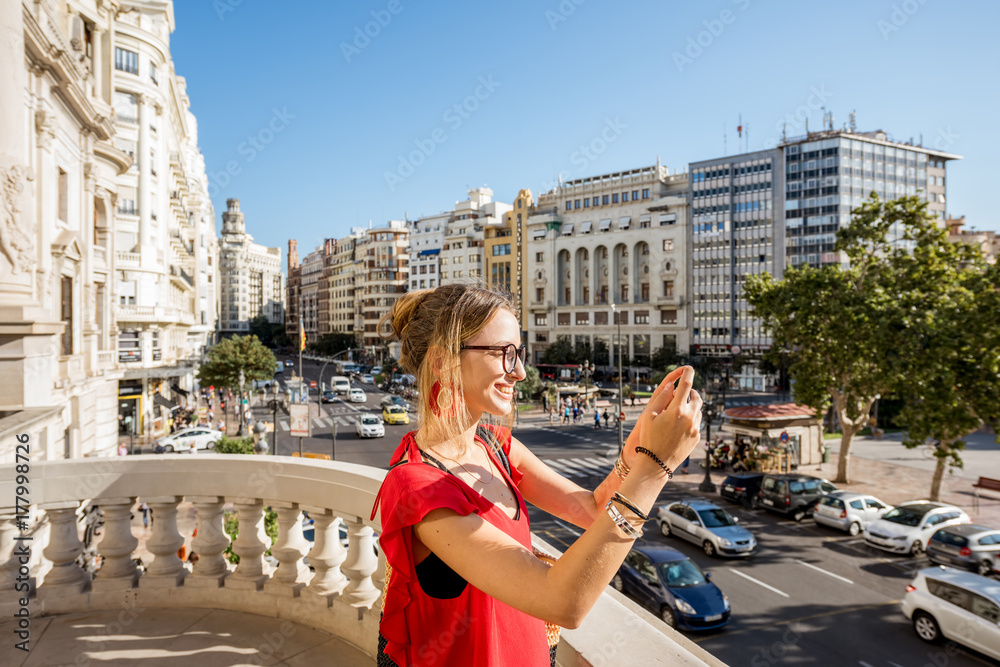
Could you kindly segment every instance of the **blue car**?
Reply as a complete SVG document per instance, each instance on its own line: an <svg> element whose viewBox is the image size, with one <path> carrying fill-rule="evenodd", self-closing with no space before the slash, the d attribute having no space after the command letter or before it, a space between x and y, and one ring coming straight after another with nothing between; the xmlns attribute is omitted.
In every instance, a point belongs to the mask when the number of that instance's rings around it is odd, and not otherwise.
<svg viewBox="0 0 1000 667"><path fill-rule="evenodd" d="M710 630L724 626L729 620L731 611L729 600L715 584L711 583L709 574L702 571L699 566L682 553L672 548L651 546L633 548L612 580L612 586L617 590L625 593L660 616L667 625L682 630Z"/></svg>

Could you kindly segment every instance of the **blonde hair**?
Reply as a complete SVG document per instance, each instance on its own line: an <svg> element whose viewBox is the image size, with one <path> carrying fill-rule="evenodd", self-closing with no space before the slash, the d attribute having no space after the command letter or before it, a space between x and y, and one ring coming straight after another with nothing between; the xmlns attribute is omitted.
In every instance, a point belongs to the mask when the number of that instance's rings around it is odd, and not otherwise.
<svg viewBox="0 0 1000 667"><path fill-rule="evenodd" d="M483 330L500 310L506 310L517 316L512 295L505 290L472 284L448 284L436 288L409 292L397 300L391 309L379 322L380 337L387 340L398 340L401 344L400 365L415 377L419 393L418 410L421 424L418 434L420 444L435 444L445 441L455 441L461 448L462 425L472 419L463 398L460 357L460 345ZM513 410L510 415L500 418L491 415L479 421L509 427L513 424ZM439 383L436 412L432 403L435 382ZM501 445L497 442L487 442L496 449ZM391 330L385 332L386 322Z"/></svg>

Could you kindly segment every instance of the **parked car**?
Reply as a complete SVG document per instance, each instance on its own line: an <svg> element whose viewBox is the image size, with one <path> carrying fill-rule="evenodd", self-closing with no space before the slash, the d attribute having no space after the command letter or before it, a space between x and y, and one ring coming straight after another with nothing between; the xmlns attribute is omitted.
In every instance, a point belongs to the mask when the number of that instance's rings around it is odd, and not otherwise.
<svg viewBox="0 0 1000 667"><path fill-rule="evenodd" d="M198 450L206 450L213 449L215 445L223 436L223 432L205 427L192 427L179 430L167 436L157 439L154 443L154 447L161 445L167 454L177 451L189 451L192 441Z"/></svg>
<svg viewBox="0 0 1000 667"><path fill-rule="evenodd" d="M358 388L352 388L350 392L349 397L350 402L355 403L365 403L367 400L367 395L362 389Z"/></svg>
<svg viewBox="0 0 1000 667"><path fill-rule="evenodd" d="M362 374L360 377L360 382L364 384L374 385L375 381L373 376L370 374Z"/></svg>
<svg viewBox="0 0 1000 667"><path fill-rule="evenodd" d="M796 521L800 521L811 513L820 498L837 489L833 484L820 478L798 474L766 474L761 483L760 504L768 510L789 516Z"/></svg>
<svg viewBox="0 0 1000 667"><path fill-rule="evenodd" d="M757 542L749 530L737 525L739 521L723 509L708 501L697 499L683 501L660 507L656 519L664 536L676 536L702 546L706 555L749 556L757 548Z"/></svg>
<svg viewBox="0 0 1000 667"><path fill-rule="evenodd" d="M872 496L849 491L835 491L819 500L813 511L813 518L816 523L848 532L852 536L858 535L867 525L880 518L891 509L891 506Z"/></svg>
<svg viewBox="0 0 1000 667"><path fill-rule="evenodd" d="M728 476L720 487L720 495L727 500L741 504L745 507L755 509L760 505L760 487L765 474L758 472L747 472L745 473L735 473Z"/></svg>
<svg viewBox="0 0 1000 667"><path fill-rule="evenodd" d="M863 533L866 543L877 548L896 553L909 553L916 556L921 554L933 534L941 529L952 525L970 523L970 519L964 511L957 507L941 503L921 500L908 502L897 506L869 525Z"/></svg>
<svg viewBox="0 0 1000 667"><path fill-rule="evenodd" d="M370 414L362 414L355 424L356 434L360 437L364 438L369 437L385 437L385 430L383 422L378 416Z"/></svg>
<svg viewBox="0 0 1000 667"><path fill-rule="evenodd" d="M382 414L384 422L392 425L401 424L409 424L409 416L405 409L396 405L391 405L383 408Z"/></svg>
<svg viewBox="0 0 1000 667"><path fill-rule="evenodd" d="M372 375L377 375L382 373L382 367L378 365L372 367L370 371Z"/></svg>
<svg viewBox="0 0 1000 667"><path fill-rule="evenodd" d="M331 403L337 401L337 395L335 391L331 390L327 390L323 392L321 399L322 403Z"/></svg>
<svg viewBox="0 0 1000 667"><path fill-rule="evenodd" d="M638 547L631 550L610 583L615 589L628 595L644 606L658 614L664 622L674 628L688 630L707 630L721 627L728 622L731 610L729 600L715 584L711 583L709 574L702 571L695 563L682 553L669 547Z"/></svg>
<svg viewBox="0 0 1000 667"><path fill-rule="evenodd" d="M904 615L911 620L915 631L920 638L929 643L939 643L944 639L955 641L994 659L1000 659L1000 583L991 579L952 568L930 567L919 571L907 589L901 605Z"/></svg>
<svg viewBox="0 0 1000 667"><path fill-rule="evenodd" d="M952 566L976 572L980 575L987 576L995 572L1000 558L1000 531L977 524L956 524L936 531L927 543L926 554L933 563Z"/></svg>

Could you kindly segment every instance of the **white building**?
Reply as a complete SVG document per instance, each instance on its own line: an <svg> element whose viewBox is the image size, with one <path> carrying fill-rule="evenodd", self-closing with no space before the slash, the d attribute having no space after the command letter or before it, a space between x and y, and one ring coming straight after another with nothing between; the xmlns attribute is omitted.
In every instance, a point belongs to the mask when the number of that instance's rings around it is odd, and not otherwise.
<svg viewBox="0 0 1000 667"><path fill-rule="evenodd" d="M231 198L227 200L227 211L223 213L222 239L220 243L221 269L220 273L221 287L220 335L245 335L249 333L251 320L263 314L272 325L284 322L284 287L281 266L280 248L267 247L253 242L253 236L247 233L244 213L240 209L239 199Z"/></svg>
<svg viewBox="0 0 1000 667"><path fill-rule="evenodd" d="M174 21L170 1L110 4L97 1L4 2L0 9L3 75L0 87L0 174L3 184L3 217L0 225L0 318L5 328L0 365L5 380L0 392L0 436L13 429L32 438L32 458L65 458L114 454L127 417L139 433L151 434L163 426L163 408L190 395L194 359L214 326L212 288L202 289L212 279L214 238L204 170L182 77L174 75L168 44ZM13 438L1 437L0 461L13 460Z"/></svg>
<svg viewBox="0 0 1000 667"><path fill-rule="evenodd" d="M651 355L661 347L685 351L689 344L688 305L685 294L688 174L672 174L658 163L654 166L573 180L541 195L526 222L527 238L523 263L522 290L528 313L525 324L530 358L538 364L549 345L566 335L576 348L590 346L596 365L611 373L619 349L611 344L619 331L610 304L615 304L620 322L624 358L633 359L640 369L648 366Z"/></svg>

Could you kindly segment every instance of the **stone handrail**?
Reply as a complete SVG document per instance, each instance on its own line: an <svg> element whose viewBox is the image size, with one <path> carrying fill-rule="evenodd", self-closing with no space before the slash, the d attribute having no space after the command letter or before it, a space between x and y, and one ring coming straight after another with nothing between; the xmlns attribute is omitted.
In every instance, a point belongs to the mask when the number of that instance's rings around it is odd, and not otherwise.
<svg viewBox="0 0 1000 667"><path fill-rule="evenodd" d="M285 619L328 632L375 656L385 557L376 554L374 532L381 524L368 518L385 470L361 465L285 457L206 454L177 454L31 462L28 468L0 465L0 540L0 587L10 591L25 573L17 552L27 543L32 552L28 566L32 617L98 610L184 608L226 609ZM654 616L629 609L626 599L605 594L579 630L564 631L559 650L559 665L619 664L623 657L631 664L722 665L682 637L671 633ZM84 547L79 538L78 519L95 504L103 511L104 525L94 544L104 563L93 577L77 564ZM154 556L141 572L132 558L139 541L132 531L132 514L139 499L153 510L152 532L144 546ZM182 501L195 505L198 533L191 546L200 557L189 571L176 552L185 542L178 530L178 507ZM224 529L224 509L231 504L240 520L240 530L231 547L240 560L234 569L223 556L231 541ZM265 532L265 509L269 506L278 514L278 538L269 550L279 565L273 570L263 558L270 542ZM14 595L0 597L0 615L15 614L20 603ZM313 520L314 543L303 537L302 510ZM28 496L20 511L9 505L18 493ZM346 526L347 548L340 541L340 524ZM536 538L536 543L551 554L558 552ZM28 517L14 517L29 506Z"/></svg>

